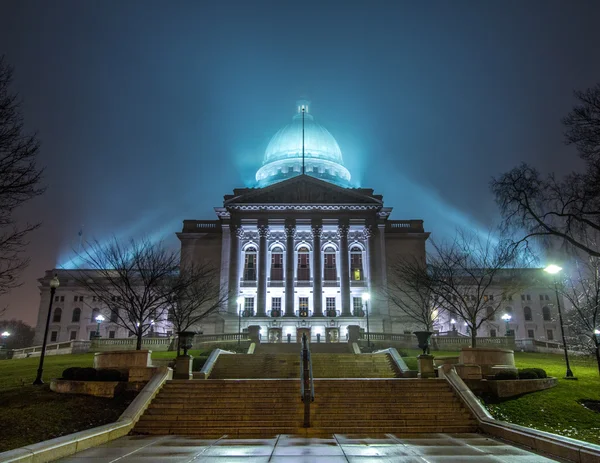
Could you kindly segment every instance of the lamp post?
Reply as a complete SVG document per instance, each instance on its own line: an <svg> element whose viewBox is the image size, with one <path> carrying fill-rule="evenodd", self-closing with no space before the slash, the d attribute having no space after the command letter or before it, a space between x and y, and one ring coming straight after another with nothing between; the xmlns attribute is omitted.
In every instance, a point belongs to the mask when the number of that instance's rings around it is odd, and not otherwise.
<svg viewBox="0 0 600 463"><path fill-rule="evenodd" d="M564 330L562 314L558 290L558 285L556 275L563 269L555 264L550 264L543 270L546 272L554 276L554 281L555 293L557 304L557 308L559 316L559 321L560 325L563 344L566 367L566 379L576 379L571 371L568 356L568 350Z"/></svg>
<svg viewBox="0 0 600 463"><path fill-rule="evenodd" d="M365 308L366 319L367 325L367 343L370 350L370 338L369 317L368 302L370 299L370 294L368 293L363 293L361 297Z"/></svg>
<svg viewBox="0 0 600 463"><path fill-rule="evenodd" d="M456 332L456 321L455 319L451 319L450 322L452 326L452 330L455 334Z"/></svg>
<svg viewBox="0 0 600 463"><path fill-rule="evenodd" d="M105 317L101 314L99 314L95 319L97 323L96 337L100 337L100 325L105 319Z"/></svg>
<svg viewBox="0 0 600 463"><path fill-rule="evenodd" d="M52 306L56 289L59 287L60 283L56 274L55 274L49 284L50 286L50 300L46 324L44 333L42 349L36 378L33 383L33 385L40 385L44 384L42 379L43 371L43 367L45 356L49 326L51 316Z"/></svg>
<svg viewBox="0 0 600 463"><path fill-rule="evenodd" d="M0 349L4 348L5 346L6 339L10 336L10 333L7 331L5 331L1 333L0 336L2 338L2 342L0 345Z"/></svg>
<svg viewBox="0 0 600 463"><path fill-rule="evenodd" d="M242 308L242 304L244 300L245 299L241 296L240 295L237 299L238 311L238 348L241 344L241 326Z"/></svg>
<svg viewBox="0 0 600 463"><path fill-rule="evenodd" d="M506 325L506 335L508 338L509 334L510 328L509 326L509 323L512 318L513 317L509 314L505 314L500 318L505 321Z"/></svg>

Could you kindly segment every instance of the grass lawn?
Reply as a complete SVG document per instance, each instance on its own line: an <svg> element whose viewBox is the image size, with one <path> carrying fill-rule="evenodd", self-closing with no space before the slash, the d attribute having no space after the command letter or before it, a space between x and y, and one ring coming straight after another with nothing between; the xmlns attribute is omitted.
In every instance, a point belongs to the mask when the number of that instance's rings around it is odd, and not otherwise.
<svg viewBox="0 0 600 463"><path fill-rule="evenodd" d="M570 357L571 368L578 380L563 380L566 370L563 356L554 354L523 353L515 352L515 363L518 368L543 368L551 376L558 377L558 385L554 388L504 400L488 400L486 407L495 418L528 427L594 443L600 445L600 414L584 407L579 402L586 399L600 400L600 377L595 359L587 358ZM403 349L403 358L410 369L418 369L416 356L420 354L419 350ZM459 352L433 351L433 356L457 356Z"/></svg>
<svg viewBox="0 0 600 463"><path fill-rule="evenodd" d="M43 379L47 384L33 387L32 383L36 376L39 361L39 357L0 361L0 422L4 425L0 437L0 452L68 434L115 421L135 397L131 393L111 399L81 395L59 394L50 391L49 386L50 379L60 377L64 369L75 366L84 367L93 367L93 353L87 354L49 356L45 358ZM210 353L211 349L189 351L197 360L196 365L200 368ZM155 359L174 359L177 352L153 352L151 356Z"/></svg>

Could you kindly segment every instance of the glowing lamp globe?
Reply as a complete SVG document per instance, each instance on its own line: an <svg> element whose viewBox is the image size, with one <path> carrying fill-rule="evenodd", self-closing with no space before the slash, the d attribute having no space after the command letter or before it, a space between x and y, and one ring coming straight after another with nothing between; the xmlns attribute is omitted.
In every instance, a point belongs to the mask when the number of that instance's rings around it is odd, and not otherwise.
<svg viewBox="0 0 600 463"><path fill-rule="evenodd" d="M562 268L556 265L552 264L551 264L544 268L544 271L550 274L555 274L559 273L562 269Z"/></svg>

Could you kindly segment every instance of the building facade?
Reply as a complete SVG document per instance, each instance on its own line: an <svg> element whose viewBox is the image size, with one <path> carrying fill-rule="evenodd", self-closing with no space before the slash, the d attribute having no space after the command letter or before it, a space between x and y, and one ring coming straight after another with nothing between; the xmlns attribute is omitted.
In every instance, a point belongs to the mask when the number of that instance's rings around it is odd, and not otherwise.
<svg viewBox="0 0 600 463"><path fill-rule="evenodd" d="M394 220L390 218L393 209L384 205L383 197L368 188L350 188L351 175L344 165L341 151L334 137L312 117L308 101L299 101L291 122L275 134L266 150L263 163L256 175L256 188L235 189L232 194L225 195L223 205L215 208L216 218L205 220L184 220L182 230L177 235L181 244L182 268L194 262L208 262L220 269L221 290L229 296L227 305L195 328L205 334L238 332L257 325L264 342L297 341L305 332L313 341L334 342L345 340L348 325L358 325L373 332L406 333L418 328L403 316L386 295L388 280L398 259L415 259L424 263L429 232L425 231L422 220ZM504 336L507 328L516 337L555 340L558 334L554 307L548 290L540 288L506 301L495 320L487 321L478 334L482 336ZM72 339L89 339L98 329L94 316L103 310L91 296L82 293L64 271L58 271L61 285L57 292L50 328L50 341L62 342ZM48 271L40 281L41 299L36 341L40 342L49 300L49 281L55 271ZM441 316L435 327L436 331L468 334L462 322ZM102 337L126 337L130 335L109 319L99 328ZM158 320L152 334L169 335L173 332L167 321ZM508 325L499 317L509 312L513 317Z"/></svg>

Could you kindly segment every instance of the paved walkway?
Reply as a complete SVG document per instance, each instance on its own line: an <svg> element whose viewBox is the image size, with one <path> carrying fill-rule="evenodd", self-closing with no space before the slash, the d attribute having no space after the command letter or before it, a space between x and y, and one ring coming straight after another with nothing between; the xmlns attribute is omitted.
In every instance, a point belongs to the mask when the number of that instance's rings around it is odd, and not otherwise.
<svg viewBox="0 0 600 463"><path fill-rule="evenodd" d="M332 439L313 439L282 435L272 439L227 439L207 440L170 436L128 436L95 448L89 449L59 461L63 463L107 463L111 462L128 463L145 463L156 462L173 463L212 462L232 463L237 462L322 462L333 463L342 462L447 463L491 462L522 463L537 463L557 461L536 454L480 434L431 434L406 437L397 437L390 435L380 438L353 438L336 434Z"/></svg>

